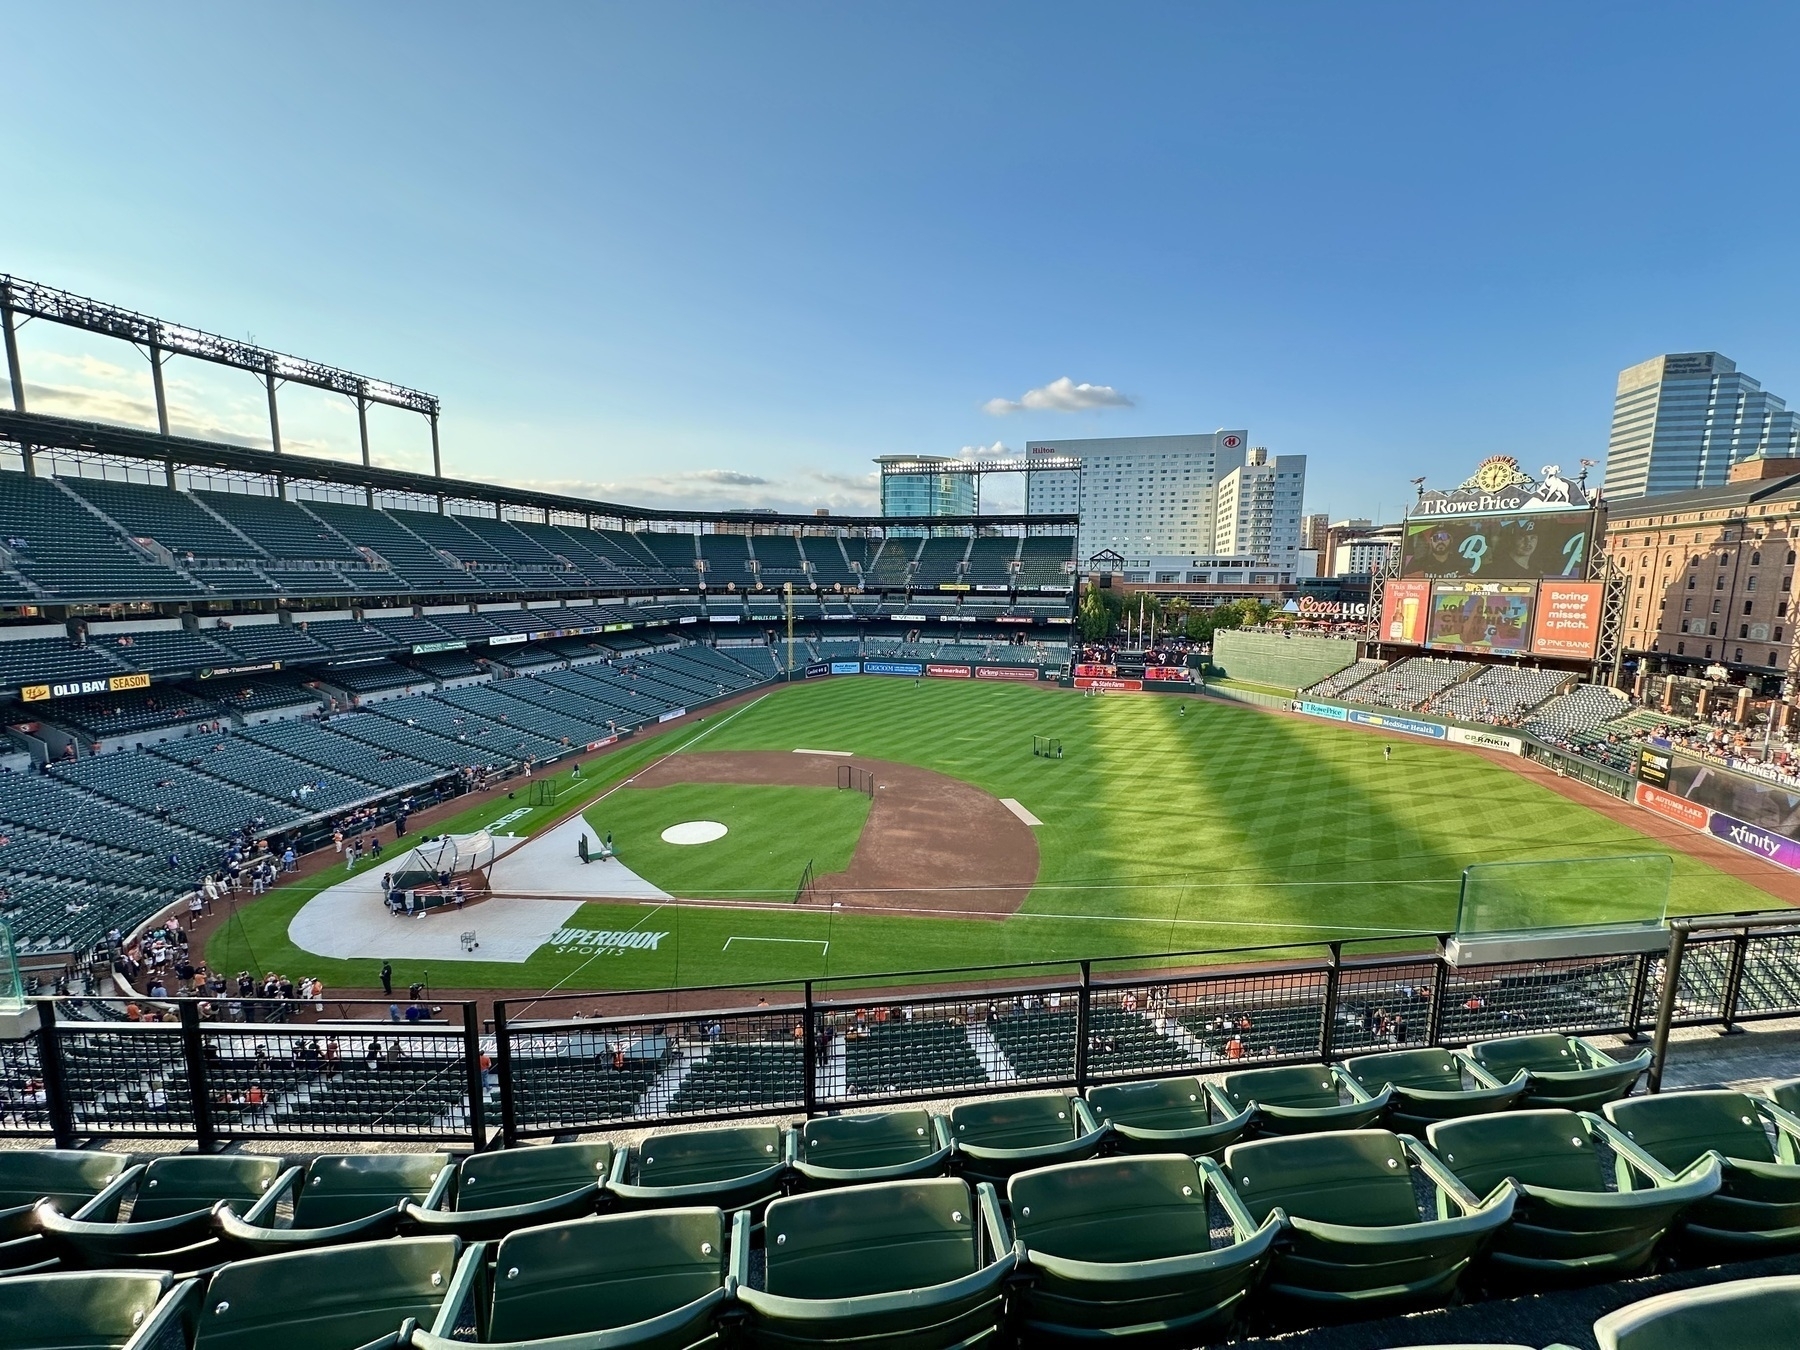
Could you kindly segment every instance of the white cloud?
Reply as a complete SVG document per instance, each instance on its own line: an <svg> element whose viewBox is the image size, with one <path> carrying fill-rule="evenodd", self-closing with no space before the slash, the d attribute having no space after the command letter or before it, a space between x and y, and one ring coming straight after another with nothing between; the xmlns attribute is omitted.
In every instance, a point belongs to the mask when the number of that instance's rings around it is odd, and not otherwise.
<svg viewBox="0 0 1800 1350"><path fill-rule="evenodd" d="M704 510L770 509L786 513L809 514L822 506L837 514L879 514L878 476L845 474L819 469L804 469L784 478L771 478L730 470L707 469L625 477L604 481L578 479L510 480L514 486L645 507Z"/></svg>
<svg viewBox="0 0 1800 1350"><path fill-rule="evenodd" d="M991 415L1004 415L1025 411L1069 413L1109 407L1132 407L1135 401L1114 387L1087 383L1077 384L1065 375L1043 386L1026 391L1018 400L995 398L983 404L983 410Z"/></svg>
<svg viewBox="0 0 1800 1350"><path fill-rule="evenodd" d="M1013 451L1000 440L996 440L992 445L963 446L959 453L961 458L968 460L988 460L1003 459L1012 455Z"/></svg>

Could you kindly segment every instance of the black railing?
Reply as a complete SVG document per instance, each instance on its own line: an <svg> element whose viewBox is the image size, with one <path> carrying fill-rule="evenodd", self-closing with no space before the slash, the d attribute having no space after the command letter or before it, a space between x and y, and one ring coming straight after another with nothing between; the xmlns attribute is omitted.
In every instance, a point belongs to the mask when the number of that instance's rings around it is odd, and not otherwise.
<svg viewBox="0 0 1800 1350"><path fill-rule="evenodd" d="M938 1099L1302 1062L1536 1031L1641 1036L1666 1016L1666 1026L1718 1026L1800 1015L1800 916L1728 916L1679 933L1668 951L1453 966L1438 952L1351 953L1443 936L1415 935L1308 946L1010 965L658 992L556 995L496 1002L490 1038L473 1002L434 1005L431 1021L393 1023L384 1004L232 1001L232 1020L203 1019L199 1002L179 1001L162 1021L126 1020L124 1000L56 998L37 1001L35 1028L0 1043L0 1133L57 1139L165 1137L212 1147L227 1139L436 1141L477 1147L593 1130L776 1115L809 1115ZM1673 998L1663 988L1671 957L1678 963Z"/></svg>

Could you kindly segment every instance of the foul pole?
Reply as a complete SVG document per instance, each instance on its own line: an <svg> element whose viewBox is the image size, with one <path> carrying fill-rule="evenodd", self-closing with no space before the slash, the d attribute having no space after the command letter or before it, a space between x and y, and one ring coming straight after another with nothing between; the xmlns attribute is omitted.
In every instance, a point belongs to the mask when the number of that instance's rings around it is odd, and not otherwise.
<svg viewBox="0 0 1800 1350"><path fill-rule="evenodd" d="M787 643L787 656L786 665L787 679L791 682L794 665L794 619L793 586L791 582L787 582L783 585L785 604Z"/></svg>

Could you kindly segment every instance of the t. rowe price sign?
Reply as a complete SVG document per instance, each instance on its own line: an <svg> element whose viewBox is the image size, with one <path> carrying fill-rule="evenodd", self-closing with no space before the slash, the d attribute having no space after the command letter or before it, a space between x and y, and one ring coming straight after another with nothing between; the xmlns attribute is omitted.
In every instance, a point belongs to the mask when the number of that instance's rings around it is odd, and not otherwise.
<svg viewBox="0 0 1800 1350"><path fill-rule="evenodd" d="M1129 679L1079 676L1074 679L1075 688L1103 691L1141 691L1144 683L1139 679Z"/></svg>
<svg viewBox="0 0 1800 1350"><path fill-rule="evenodd" d="M970 667L958 665L927 664L925 670L927 676L939 678L967 679L971 677Z"/></svg>

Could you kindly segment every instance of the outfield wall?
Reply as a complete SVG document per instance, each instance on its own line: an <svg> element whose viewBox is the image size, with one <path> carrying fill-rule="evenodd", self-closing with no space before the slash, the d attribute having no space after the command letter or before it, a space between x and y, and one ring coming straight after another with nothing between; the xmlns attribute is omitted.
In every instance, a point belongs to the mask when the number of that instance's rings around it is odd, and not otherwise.
<svg viewBox="0 0 1800 1350"><path fill-rule="evenodd" d="M1271 633L1221 629L1214 633L1211 663L1216 672L1230 679L1296 690L1305 688L1352 664L1357 658L1357 644L1352 640L1306 635L1284 636Z"/></svg>

